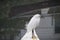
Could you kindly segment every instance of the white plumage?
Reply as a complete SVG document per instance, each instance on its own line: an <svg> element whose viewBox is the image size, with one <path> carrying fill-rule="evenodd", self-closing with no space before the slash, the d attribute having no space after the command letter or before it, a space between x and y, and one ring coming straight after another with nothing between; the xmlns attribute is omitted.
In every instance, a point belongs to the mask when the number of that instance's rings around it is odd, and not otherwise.
<svg viewBox="0 0 60 40"><path fill-rule="evenodd" d="M23 40L32 40L32 31L28 32L24 33L26 34L20 39Z"/></svg>
<svg viewBox="0 0 60 40"><path fill-rule="evenodd" d="M29 32L30 31L33 29L35 29L38 25L39 27L40 19L40 15L39 14L35 14L31 19L27 25L26 24L26 28Z"/></svg>
<svg viewBox="0 0 60 40"><path fill-rule="evenodd" d="M34 36L35 39L34 40L39 40L39 39L36 33L35 28L39 26L40 20L40 14L35 14L31 19L29 22L26 26L27 31L23 37L22 36L21 40L33 40L33 38L31 37ZM32 34L32 29L34 31L34 35L33 35Z"/></svg>

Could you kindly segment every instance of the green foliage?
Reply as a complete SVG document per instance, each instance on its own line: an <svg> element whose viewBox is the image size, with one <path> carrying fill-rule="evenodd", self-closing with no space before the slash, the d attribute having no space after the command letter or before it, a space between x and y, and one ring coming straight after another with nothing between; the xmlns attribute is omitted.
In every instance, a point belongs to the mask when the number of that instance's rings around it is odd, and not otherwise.
<svg viewBox="0 0 60 40"><path fill-rule="evenodd" d="M2 0L4 1L0 2L0 18L2 18L9 17L9 13L12 7L17 6L29 4L40 2L40 0Z"/></svg>
<svg viewBox="0 0 60 40"><path fill-rule="evenodd" d="M19 30L18 29L24 28L25 23L26 19L26 18L21 19L23 18L19 19L9 19L8 16L9 18L9 14L10 12L12 7L17 6L29 4L34 3L39 1L33 0L4 0L0 2L0 34L1 38L3 35L4 37L10 35L10 37L15 37L13 36L19 33Z"/></svg>
<svg viewBox="0 0 60 40"><path fill-rule="evenodd" d="M25 26L25 22L26 20L25 21L23 17L23 19L14 19L4 18L0 18L0 32L2 35L9 34L10 35L15 34L15 36L18 32L19 34L19 29L26 27ZM26 18L25 18L25 19L26 19Z"/></svg>

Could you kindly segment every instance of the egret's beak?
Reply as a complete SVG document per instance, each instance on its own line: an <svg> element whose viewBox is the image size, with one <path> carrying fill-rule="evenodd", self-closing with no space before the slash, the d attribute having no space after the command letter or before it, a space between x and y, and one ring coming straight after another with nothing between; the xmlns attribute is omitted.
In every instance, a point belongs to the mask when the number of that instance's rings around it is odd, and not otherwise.
<svg viewBox="0 0 60 40"><path fill-rule="evenodd" d="M44 18L43 14L42 16L41 14L41 18Z"/></svg>
<svg viewBox="0 0 60 40"><path fill-rule="evenodd" d="M41 18L43 18L53 16L52 14L41 14Z"/></svg>
<svg viewBox="0 0 60 40"><path fill-rule="evenodd" d="M42 13L41 16L41 18L44 18L45 17Z"/></svg>

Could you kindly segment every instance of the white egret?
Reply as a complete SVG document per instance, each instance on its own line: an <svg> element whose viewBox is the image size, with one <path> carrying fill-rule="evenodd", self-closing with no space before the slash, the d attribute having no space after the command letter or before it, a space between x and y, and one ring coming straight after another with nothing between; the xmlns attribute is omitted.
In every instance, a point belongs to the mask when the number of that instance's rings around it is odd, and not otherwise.
<svg viewBox="0 0 60 40"><path fill-rule="evenodd" d="M35 14L31 19L27 25L26 23L26 27L27 31L23 37L22 36L21 40L39 40L39 39L36 33L35 28L39 26L40 20L40 16L41 18L40 14Z"/></svg>

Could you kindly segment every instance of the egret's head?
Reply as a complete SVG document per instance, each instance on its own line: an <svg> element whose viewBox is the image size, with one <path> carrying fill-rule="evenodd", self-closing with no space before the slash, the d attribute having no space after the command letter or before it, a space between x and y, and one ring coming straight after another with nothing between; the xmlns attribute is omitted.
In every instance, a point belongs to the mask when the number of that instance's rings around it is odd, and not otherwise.
<svg viewBox="0 0 60 40"><path fill-rule="evenodd" d="M39 18L42 16L39 14L35 14L34 17Z"/></svg>
<svg viewBox="0 0 60 40"><path fill-rule="evenodd" d="M35 14L34 17L37 18L44 18L44 15L43 14L39 15L41 14Z"/></svg>

